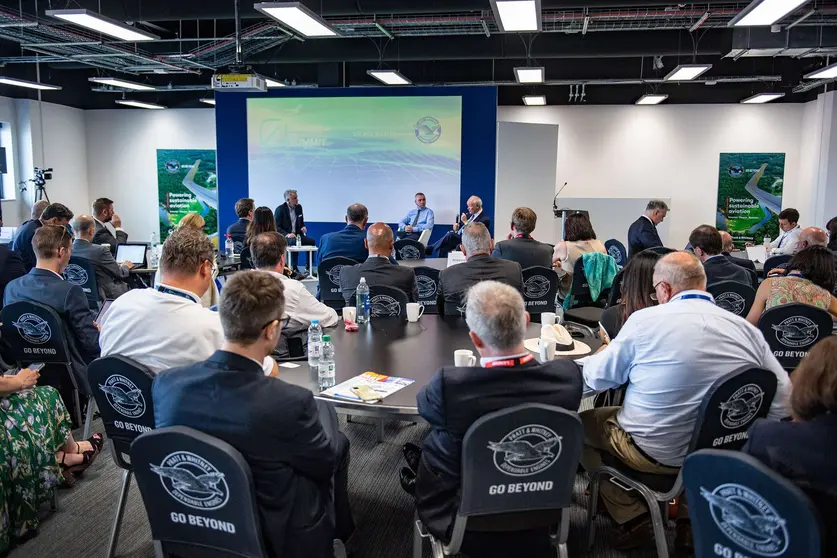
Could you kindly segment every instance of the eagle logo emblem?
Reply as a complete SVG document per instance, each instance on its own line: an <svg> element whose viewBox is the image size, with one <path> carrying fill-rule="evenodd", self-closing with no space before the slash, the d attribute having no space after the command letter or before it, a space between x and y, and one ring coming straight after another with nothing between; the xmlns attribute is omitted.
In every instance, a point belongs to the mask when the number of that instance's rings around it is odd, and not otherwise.
<svg viewBox="0 0 837 558"><path fill-rule="evenodd" d="M402 260L418 260L422 259L420 251L415 246L407 245L402 247L397 251Z"/></svg>
<svg viewBox="0 0 837 558"><path fill-rule="evenodd" d="M622 254L618 247L612 244L607 250L608 254L616 260L616 263L620 265L622 264Z"/></svg>
<svg viewBox="0 0 837 558"><path fill-rule="evenodd" d="M106 394L106 398L113 409L123 416L131 418L136 418L143 415L146 407L144 398L140 389L130 380L126 377L118 374L114 374L107 378L104 385L99 384L99 389Z"/></svg>
<svg viewBox="0 0 837 558"><path fill-rule="evenodd" d="M743 297L737 293L733 292L725 292L715 297L716 305L721 308L740 316L744 313L745 307L745 301Z"/></svg>
<svg viewBox="0 0 837 558"><path fill-rule="evenodd" d="M70 283L79 286L85 285L88 281L88 273L80 266L72 263L67 265L63 273L64 278Z"/></svg>
<svg viewBox="0 0 837 558"><path fill-rule="evenodd" d="M785 346L795 348L809 345L817 339L819 332L817 324L808 318L801 316L794 316L784 319L780 324L771 326L776 333L776 337L779 342Z"/></svg>
<svg viewBox="0 0 837 558"><path fill-rule="evenodd" d="M371 297L370 301L371 315L376 317L399 316L401 312L401 307L399 302L390 296L380 294Z"/></svg>
<svg viewBox="0 0 837 558"><path fill-rule="evenodd" d="M544 297L548 292L550 288L550 282L544 275L533 275L526 280L523 285L523 293L526 299L538 299Z"/></svg>
<svg viewBox="0 0 837 558"><path fill-rule="evenodd" d="M487 447L494 452L493 460L496 468L500 471L510 476L521 477L537 474L549 468L560 456L562 449L562 437L547 427L533 424L524 426L511 431L498 442L489 442Z"/></svg>
<svg viewBox="0 0 837 558"><path fill-rule="evenodd" d="M51 340L51 331L47 322L37 315L29 313L24 313L19 317L17 321L13 321L12 325L17 329L19 334L27 341L34 344L44 344Z"/></svg>
<svg viewBox="0 0 837 558"><path fill-rule="evenodd" d="M151 471L158 475L164 488L172 498L189 507L200 510L216 510L222 508L229 499L229 488L222 473L209 462L200 456L190 452L182 451L177 451L166 456L160 465L150 464Z"/></svg>
<svg viewBox="0 0 837 558"><path fill-rule="evenodd" d="M719 529L731 540L754 554L766 557L773 557L782 555L788 547L789 537L785 521L770 503L753 490L739 484L729 483L718 486L712 492L700 486L700 495L708 501L712 518Z"/></svg>
<svg viewBox="0 0 837 558"><path fill-rule="evenodd" d="M438 120L431 116L425 116L418 120L414 128L416 138L423 143L429 144L438 140L441 135L441 125Z"/></svg>
<svg viewBox="0 0 837 558"><path fill-rule="evenodd" d="M329 279L333 284L338 285L340 284L340 274L343 267L346 267L343 265L336 265L329 269L326 273Z"/></svg>
<svg viewBox="0 0 837 558"><path fill-rule="evenodd" d="M734 392L727 401L720 403L721 417L721 423L725 428L732 429L736 429L749 423L758 413L762 405L764 398L764 392L757 384L747 384Z"/></svg>
<svg viewBox="0 0 837 558"><path fill-rule="evenodd" d="M430 277L422 275L416 275L416 279L418 287L419 297L421 299L429 299L435 296L437 289L436 281Z"/></svg>

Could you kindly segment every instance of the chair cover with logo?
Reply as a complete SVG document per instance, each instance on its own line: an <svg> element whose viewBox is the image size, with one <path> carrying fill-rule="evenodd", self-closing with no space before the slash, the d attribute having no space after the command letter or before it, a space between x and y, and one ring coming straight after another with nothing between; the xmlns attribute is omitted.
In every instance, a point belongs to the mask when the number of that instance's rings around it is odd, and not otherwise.
<svg viewBox="0 0 837 558"><path fill-rule="evenodd" d="M721 281L707 286L707 290L713 297L717 306L742 317L746 317L754 301L756 293L752 287L735 281Z"/></svg>
<svg viewBox="0 0 837 558"><path fill-rule="evenodd" d="M96 278L95 269L89 260L77 257L71 256L68 264L63 273L64 279L70 283L79 286L84 292L87 298L89 307L93 310L98 310L101 298Z"/></svg>
<svg viewBox="0 0 837 558"><path fill-rule="evenodd" d="M438 284L440 270L425 266L420 266L414 268L419 294L419 298L418 302L423 306L426 314L438 314L437 298Z"/></svg>
<svg viewBox="0 0 837 558"><path fill-rule="evenodd" d="M788 263L792 259L792 255L778 255L767 258L764 263L763 270L763 278L766 278L769 272L779 266Z"/></svg>
<svg viewBox="0 0 837 558"><path fill-rule="evenodd" d="M793 370L818 341L825 338L831 334L833 323L829 313L819 308L799 303L794 303L777 306L766 310L759 319L758 326L778 361L787 370Z"/></svg>
<svg viewBox="0 0 837 558"><path fill-rule="evenodd" d="M523 296L526 308L529 313L533 315L538 315L544 312L554 312L555 308L556 296L558 292L559 280L557 273L553 270L549 268L538 266L533 266L522 270L523 284Z"/></svg>
<svg viewBox="0 0 837 558"><path fill-rule="evenodd" d="M801 489L751 456L739 452L718 450L702 450L687 457L683 467L683 478L688 501L696 556L815 558L821 555L821 525L813 505Z"/></svg>
<svg viewBox="0 0 837 558"><path fill-rule="evenodd" d="M608 239L604 244L608 254L609 255L614 258L618 266L623 267L627 264L627 252L623 243L615 239Z"/></svg>
<svg viewBox="0 0 837 558"><path fill-rule="evenodd" d="M624 273L621 269L614 278L608 297L606 307L610 307L614 306L618 304L621 297L621 285Z"/></svg>
<svg viewBox="0 0 837 558"><path fill-rule="evenodd" d="M238 253L240 258L240 265L241 269L245 270L249 269L253 269L250 246L246 246L241 249Z"/></svg>
<svg viewBox="0 0 837 558"><path fill-rule="evenodd" d="M266 555L263 545L252 478L248 464L237 450L226 442L187 427L177 426L153 430L138 437L131 446L131 460L149 520L154 542L165 552L185 558L227 554L245 557L260 558Z"/></svg>
<svg viewBox="0 0 837 558"><path fill-rule="evenodd" d="M406 293L398 288L380 285L370 287L370 311L371 317L400 317L406 320L407 314L407 305L409 301Z"/></svg>
<svg viewBox="0 0 837 558"><path fill-rule="evenodd" d="M409 239L401 239L394 243L395 260L424 260L426 247L420 241Z"/></svg>
<svg viewBox="0 0 837 558"><path fill-rule="evenodd" d="M328 258L320 262L318 266L319 298L326 305L338 308L345 306L345 302L340 289L340 270L344 267L357 265L358 262L346 257L338 256L336 257Z"/></svg>

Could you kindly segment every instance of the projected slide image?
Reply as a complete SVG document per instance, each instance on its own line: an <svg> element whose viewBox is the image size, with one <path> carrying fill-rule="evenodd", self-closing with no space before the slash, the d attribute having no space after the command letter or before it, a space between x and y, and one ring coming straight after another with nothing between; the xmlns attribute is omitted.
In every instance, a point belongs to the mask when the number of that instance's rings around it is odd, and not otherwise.
<svg viewBox="0 0 837 558"><path fill-rule="evenodd" d="M413 195L420 191L425 193L438 223L451 223L459 213L461 146L461 97L359 97L247 99L249 184L250 194L258 203L275 207L283 202L282 193L288 189L297 189L307 221L334 222L343 220L347 206L356 202L365 204L370 209L370 220L393 222L400 220L413 206Z"/></svg>

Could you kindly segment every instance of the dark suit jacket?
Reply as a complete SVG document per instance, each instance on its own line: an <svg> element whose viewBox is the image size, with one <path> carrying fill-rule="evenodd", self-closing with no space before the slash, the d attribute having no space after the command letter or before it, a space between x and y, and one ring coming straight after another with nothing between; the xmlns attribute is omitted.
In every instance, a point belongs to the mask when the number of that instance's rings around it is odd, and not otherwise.
<svg viewBox="0 0 837 558"><path fill-rule="evenodd" d="M13 250L19 254L26 271L27 272L36 266L36 258L32 244L32 240L37 229L44 225L38 218L27 222L18 229L11 246Z"/></svg>
<svg viewBox="0 0 837 558"><path fill-rule="evenodd" d="M834 470L837 459L837 414L823 414L809 422L782 422L759 419L750 427L748 440L742 451L749 453L798 486L809 496L819 512L822 524L825 528L823 535L824 547L822 557L837 555L837 510L837 475Z"/></svg>
<svg viewBox="0 0 837 558"><path fill-rule="evenodd" d="M4 296L4 305L22 301L39 303L54 309L61 319L65 327L65 334L72 362L72 368L81 392L90 395L90 391L86 371L87 364L99 356L99 332L94 323L94 317L89 310L88 301L81 287L71 284L51 271L35 268L27 274L10 282L7 286Z"/></svg>
<svg viewBox="0 0 837 558"><path fill-rule="evenodd" d="M471 287L481 281L494 280L508 284L522 292L522 268L517 262L491 257L486 254L478 254L469 258L466 262L454 265L440 272L437 293L437 304L439 314L444 314L444 304L451 304L459 306L463 294Z"/></svg>
<svg viewBox="0 0 837 558"><path fill-rule="evenodd" d="M276 208L274 212L274 217L278 232L283 235L299 232L305 225L302 206L298 204L295 209L296 215L296 226L294 227L291 221L289 208L287 202L286 202Z"/></svg>
<svg viewBox="0 0 837 558"><path fill-rule="evenodd" d="M630 227L628 233L628 239L629 249L628 258L630 259L634 255L648 248L659 247L663 245L655 226L647 216L641 215Z"/></svg>
<svg viewBox="0 0 837 558"><path fill-rule="evenodd" d="M342 230L325 234L320 237L318 244L318 261L321 262L329 258L339 256L346 257L361 262L365 261L369 255L368 250L364 244L366 233L357 226L349 224Z"/></svg>
<svg viewBox="0 0 837 558"><path fill-rule="evenodd" d="M239 218L239 220L229 226L226 233L231 235L233 242L238 243L243 247L245 240L246 232L250 222L250 220L243 218ZM239 248L238 252L240 252Z"/></svg>
<svg viewBox="0 0 837 558"><path fill-rule="evenodd" d="M343 267L340 272L340 289L347 304L354 295L361 278L365 278L368 286L386 286L398 288L404 292L410 302L418 302L418 289L414 270L409 267L393 264L389 259L375 256L370 256L366 261L360 264L348 267Z"/></svg>
<svg viewBox="0 0 837 558"><path fill-rule="evenodd" d="M73 241L72 256L88 260L94 267L96 274L96 282L102 299L114 299L126 292L129 288L126 280L130 273L127 267L117 264L109 250L105 247L97 245L81 239Z"/></svg>
<svg viewBox="0 0 837 558"><path fill-rule="evenodd" d="M109 244L112 256L116 256L118 244L125 244L128 240L128 235L126 232L117 230L115 237L110 231L110 230L98 221L94 220L96 231L93 240L93 244L101 245L102 244Z"/></svg>
<svg viewBox="0 0 837 558"><path fill-rule="evenodd" d="M535 266L540 266L548 268L552 267L553 246L540 242L529 237L527 238L513 238L496 244L491 256L495 258L499 258L518 262L522 269Z"/></svg>
<svg viewBox="0 0 837 558"><path fill-rule="evenodd" d="M707 285L711 285L723 281L733 281L750 286L752 286L752 282L750 272L744 267L729 261L723 254L706 260L703 265L707 278Z"/></svg>
<svg viewBox="0 0 837 558"><path fill-rule="evenodd" d="M559 360L544 364L535 361L513 368L446 367L439 370L417 396L418 411L431 427L431 431L424 440L415 489L416 503L419 516L434 534L447 538L454 521L459 499L462 440L471 424L486 414L522 403L542 403L576 411L580 403L582 391L582 376L579 366L570 360Z"/></svg>
<svg viewBox="0 0 837 558"><path fill-rule="evenodd" d="M749 270L756 271L754 262L748 259L735 257L731 256L729 253L725 252L722 254L730 261Z"/></svg>
<svg viewBox="0 0 837 558"><path fill-rule="evenodd" d="M26 269L19 254L5 246L0 246L0 300L2 300L7 284L13 280L26 274Z"/></svg>
<svg viewBox="0 0 837 558"><path fill-rule="evenodd" d="M268 555L292 558L324 558L333 556L334 519L329 509L332 505L331 483L338 464L337 439L323 426L312 394L309 390L264 375L261 366L250 359L225 351L217 351L208 360L191 366L162 372L154 380L152 392L157 427L180 425L194 428L225 441L241 452L251 469Z"/></svg>

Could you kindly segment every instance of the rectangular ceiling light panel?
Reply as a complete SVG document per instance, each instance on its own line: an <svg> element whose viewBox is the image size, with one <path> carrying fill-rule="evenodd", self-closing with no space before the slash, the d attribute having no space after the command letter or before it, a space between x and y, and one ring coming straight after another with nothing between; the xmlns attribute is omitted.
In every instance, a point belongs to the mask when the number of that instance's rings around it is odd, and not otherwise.
<svg viewBox="0 0 837 558"><path fill-rule="evenodd" d="M545 69L542 67L527 68L529 67L519 67L514 69L515 77L518 83L543 83L545 79Z"/></svg>
<svg viewBox="0 0 837 558"><path fill-rule="evenodd" d="M118 104L137 108L150 109L165 109L166 107L158 104L139 101L133 100L116 100L115 102Z"/></svg>
<svg viewBox="0 0 837 558"><path fill-rule="evenodd" d="M803 79L832 79L837 78L837 64L833 64L825 67L805 75Z"/></svg>
<svg viewBox="0 0 837 558"><path fill-rule="evenodd" d="M496 21L501 30L505 32L528 32L540 31L542 27L541 12L541 4L540 0L491 0L491 4Z"/></svg>
<svg viewBox="0 0 837 558"><path fill-rule="evenodd" d="M542 106L546 105L546 101L545 96L539 95L541 96L524 96L523 99L524 104L528 106Z"/></svg>
<svg viewBox="0 0 837 558"><path fill-rule="evenodd" d="M152 91L157 89L153 86L147 85L115 78L104 77L100 78L89 78L89 82L100 83L98 84L108 85L125 89L140 91Z"/></svg>
<svg viewBox="0 0 837 558"><path fill-rule="evenodd" d="M742 100L741 103L748 104L761 104L773 101L782 97L786 94L783 93L761 93Z"/></svg>
<svg viewBox="0 0 837 558"><path fill-rule="evenodd" d="M668 98L668 95L660 94L646 94L637 100L635 104L640 105L655 105L660 103L664 101Z"/></svg>
<svg viewBox="0 0 837 558"><path fill-rule="evenodd" d="M410 85L412 82L397 71L393 70L368 70L367 74L387 85Z"/></svg>
<svg viewBox="0 0 837 558"><path fill-rule="evenodd" d="M214 98L202 98L198 100L203 103L215 106L216 104L216 102Z"/></svg>
<svg viewBox="0 0 837 558"><path fill-rule="evenodd" d="M743 10L728 23L728 26L769 26L780 21L787 15L794 11L801 6L808 2L808 0L754 0Z"/></svg>
<svg viewBox="0 0 837 558"><path fill-rule="evenodd" d="M665 77L665 81L686 81L693 80L713 67L711 64L681 64Z"/></svg>
<svg viewBox="0 0 837 558"><path fill-rule="evenodd" d="M299 2L264 2L253 5L255 9L277 20L281 23L308 38L331 37L339 36L337 32L320 17Z"/></svg>
<svg viewBox="0 0 837 558"><path fill-rule="evenodd" d="M76 25L119 39L127 41L149 41L161 38L151 33L135 28L86 9L68 9L66 10L47 10L45 14Z"/></svg>
<svg viewBox="0 0 837 558"><path fill-rule="evenodd" d="M39 90L61 90L62 87L53 85L29 81L6 77L0 77L0 84L3 84L21 87Z"/></svg>

